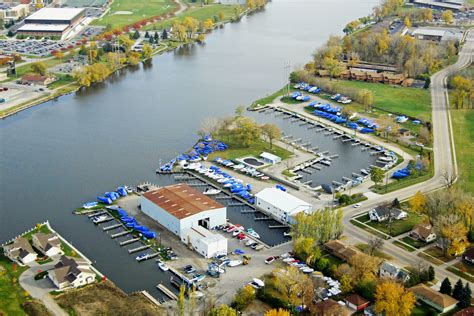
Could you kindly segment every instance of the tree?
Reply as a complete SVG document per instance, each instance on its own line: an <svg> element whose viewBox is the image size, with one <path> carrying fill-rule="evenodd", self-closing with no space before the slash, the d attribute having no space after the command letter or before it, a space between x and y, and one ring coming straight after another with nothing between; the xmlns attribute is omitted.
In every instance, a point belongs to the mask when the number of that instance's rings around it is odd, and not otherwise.
<svg viewBox="0 0 474 316"><path fill-rule="evenodd" d="M418 135L418 139L422 144L427 145L431 142L431 133L429 129L426 127L424 126L420 128Z"/></svg>
<svg viewBox="0 0 474 316"><path fill-rule="evenodd" d="M144 36L144 37L148 39L149 37L150 39L150 35L148 31L147 30Z"/></svg>
<svg viewBox="0 0 474 316"><path fill-rule="evenodd" d="M197 39L198 43L202 43L201 44L205 42L205 35L202 33L198 35L196 39Z"/></svg>
<svg viewBox="0 0 474 316"><path fill-rule="evenodd" d="M345 274L339 279L340 283L340 288L341 290L344 294L352 292L354 287L354 281L352 277L346 274Z"/></svg>
<svg viewBox="0 0 474 316"><path fill-rule="evenodd" d="M364 105L364 110L366 111L371 108L372 105L374 101L374 96L372 91L367 89L361 89L363 90L359 90L357 97L359 102Z"/></svg>
<svg viewBox="0 0 474 316"><path fill-rule="evenodd" d="M225 19L225 15L224 12L220 11L218 14L219 21L223 21Z"/></svg>
<svg viewBox="0 0 474 316"><path fill-rule="evenodd" d="M433 281L435 278L435 272L434 267L430 265L428 269L427 275L428 281Z"/></svg>
<svg viewBox="0 0 474 316"><path fill-rule="evenodd" d="M129 37L124 34L123 34L119 36L118 39L121 46L127 55L129 53L132 46L134 42Z"/></svg>
<svg viewBox="0 0 474 316"><path fill-rule="evenodd" d="M384 177L384 172L381 168L375 167L371 169L371 173L370 177L373 182L377 185L383 181Z"/></svg>
<svg viewBox="0 0 474 316"><path fill-rule="evenodd" d="M185 27L188 34L188 38L191 39L196 31L198 30L199 26L199 21L192 17L188 16L186 17L185 17L182 23L183 26Z"/></svg>
<svg viewBox="0 0 474 316"><path fill-rule="evenodd" d="M380 258L371 256L361 253L352 256L349 260L348 264L349 263L351 267L351 275L356 283L363 279L376 280L378 275L379 267L381 260Z"/></svg>
<svg viewBox="0 0 474 316"><path fill-rule="evenodd" d="M255 290L252 286L248 285L247 285L240 289L239 289L234 299L233 305L236 309L240 311L244 309L255 299L256 295Z"/></svg>
<svg viewBox="0 0 474 316"><path fill-rule="evenodd" d="M292 266L285 269L276 270L272 272L271 285L277 293L281 300L293 306L309 305L313 299L314 291L313 283L308 275L300 273L300 271L295 267Z"/></svg>
<svg viewBox="0 0 474 316"><path fill-rule="evenodd" d="M409 16L406 16L404 20L404 23L406 27L411 27L412 24L410 19Z"/></svg>
<svg viewBox="0 0 474 316"><path fill-rule="evenodd" d="M216 307L210 310L208 314L208 316L237 316L237 311L234 309L224 304L223 304L218 307Z"/></svg>
<svg viewBox="0 0 474 316"><path fill-rule="evenodd" d="M53 56L58 59L61 60L64 58L64 53L60 51L57 51L53 53Z"/></svg>
<svg viewBox="0 0 474 316"><path fill-rule="evenodd" d="M393 281L384 281L377 286L375 294L375 306L374 310L378 313L382 313L387 316L410 316L413 309L416 301L414 294L410 291L406 290L402 285Z"/></svg>
<svg viewBox="0 0 474 316"><path fill-rule="evenodd" d="M177 21L173 24L173 33L176 38L180 41L182 42L186 42L188 38L187 35L187 30L185 26Z"/></svg>
<svg viewBox="0 0 474 316"><path fill-rule="evenodd" d="M459 109L464 108L464 105L467 97L468 100L468 107L471 107L471 101L473 93L473 89L474 81L468 78L461 76L457 75L452 79L450 83L454 89L454 103L456 108Z"/></svg>
<svg viewBox="0 0 474 316"><path fill-rule="evenodd" d="M447 277L442 281L439 292L444 294L451 295L452 291L452 286L449 279Z"/></svg>
<svg viewBox="0 0 474 316"><path fill-rule="evenodd" d="M426 9L422 9L422 17L424 21L432 21L433 19L433 10L428 8Z"/></svg>
<svg viewBox="0 0 474 316"><path fill-rule="evenodd" d="M279 127L277 125L268 123L261 126L262 135L266 138L270 144L270 149L272 149L273 145L273 141L276 139L280 139L281 137L281 131Z"/></svg>
<svg viewBox="0 0 474 316"><path fill-rule="evenodd" d="M131 66L135 66L139 64L140 59L137 53L135 54L130 54L130 56L128 58L128 62Z"/></svg>
<svg viewBox="0 0 474 316"><path fill-rule="evenodd" d="M177 305L179 316L184 316L185 314L185 286L183 285L181 285L179 294L177 302Z"/></svg>
<svg viewBox="0 0 474 316"><path fill-rule="evenodd" d="M453 21L454 20L453 13L451 10L445 10L444 12L443 10L441 17L444 22L448 24L451 24Z"/></svg>
<svg viewBox="0 0 474 316"><path fill-rule="evenodd" d="M131 37L132 37L132 39L138 40L140 38L140 34L138 30L135 30L135 31Z"/></svg>
<svg viewBox="0 0 474 316"><path fill-rule="evenodd" d="M214 27L214 23L213 23L212 19L206 19L205 21L204 19L203 26L204 30L208 31L212 29Z"/></svg>
<svg viewBox="0 0 474 316"><path fill-rule="evenodd" d="M30 65L30 67L32 72L39 75L43 76L46 75L47 71L47 69L46 65L42 62L35 62Z"/></svg>
<svg viewBox="0 0 474 316"><path fill-rule="evenodd" d="M467 240L467 228L460 222L456 222L460 219L453 219L456 217L450 216L442 216L438 222L438 226L440 229L440 237L446 241L442 244L445 254L452 256L458 255L463 253L469 244Z"/></svg>
<svg viewBox="0 0 474 316"><path fill-rule="evenodd" d="M143 53L142 51L143 58L148 59L149 57L150 59L153 53L153 50L151 46L147 43L145 43L143 47Z"/></svg>
<svg viewBox="0 0 474 316"><path fill-rule="evenodd" d="M452 296L454 298L457 300L460 300L462 297L463 283L460 278L458 280L455 285L453 289Z"/></svg>
<svg viewBox="0 0 474 316"><path fill-rule="evenodd" d="M323 66L328 72L331 80L337 77L341 74L344 69L344 65L338 60L334 58L329 57L325 57L323 61Z"/></svg>
<svg viewBox="0 0 474 316"><path fill-rule="evenodd" d="M168 33L165 28L164 30L163 28L162 37L160 37L164 40L168 39Z"/></svg>
<svg viewBox="0 0 474 316"><path fill-rule="evenodd" d="M272 309L268 311L263 315L267 316L290 316L290 312L284 309L278 308L280 309Z"/></svg>
<svg viewBox="0 0 474 316"><path fill-rule="evenodd" d="M313 239L315 245L320 245L330 240L339 238L342 233L342 218L343 214L341 209L336 210L332 210L328 208L309 214L302 212L296 214L294 223L291 228L293 238L304 237L308 237Z"/></svg>
<svg viewBox="0 0 474 316"><path fill-rule="evenodd" d="M426 196L419 191L412 197L411 197L409 201L410 209L414 212L418 214L423 214L425 211L427 200Z"/></svg>
<svg viewBox="0 0 474 316"><path fill-rule="evenodd" d="M383 239L378 237L373 237L375 238L371 238L368 242L368 246L367 250L369 255L372 256L373 256L375 251L378 250L383 247L384 241Z"/></svg>
<svg viewBox="0 0 474 316"><path fill-rule="evenodd" d="M468 282L466 282L465 286L462 290L459 298L458 307L462 308L466 308L470 306L471 306L471 302L472 296L471 298L472 292L470 286Z"/></svg>

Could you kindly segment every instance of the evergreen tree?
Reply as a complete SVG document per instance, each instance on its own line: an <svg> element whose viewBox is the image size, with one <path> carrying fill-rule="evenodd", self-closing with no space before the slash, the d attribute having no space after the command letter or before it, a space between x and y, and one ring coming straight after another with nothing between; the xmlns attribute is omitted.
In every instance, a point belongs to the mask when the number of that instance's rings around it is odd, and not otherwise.
<svg viewBox="0 0 474 316"><path fill-rule="evenodd" d="M139 34L138 30L135 30L134 34L133 35L133 39L137 40L138 39L140 38L140 32Z"/></svg>
<svg viewBox="0 0 474 316"><path fill-rule="evenodd" d="M398 199L399 198L395 198L392 202L392 206L398 208L400 208L400 203Z"/></svg>
<svg viewBox="0 0 474 316"><path fill-rule="evenodd" d="M154 44L155 42L154 37L152 36L149 37L149 42L150 44Z"/></svg>
<svg viewBox="0 0 474 316"><path fill-rule="evenodd" d="M460 278L455 285L452 293L452 297L456 299L456 300L460 300L462 294L463 288L463 284Z"/></svg>
<svg viewBox="0 0 474 316"><path fill-rule="evenodd" d="M439 292L444 294L451 295L452 291L452 286L449 279L447 277L442 281Z"/></svg>
<svg viewBox="0 0 474 316"><path fill-rule="evenodd" d="M154 37L154 38L155 43L158 43L160 38L159 34L157 33L159 32L155 32Z"/></svg>
<svg viewBox="0 0 474 316"><path fill-rule="evenodd" d="M434 267L430 265L428 269L428 279L429 281L433 281L435 278L435 272Z"/></svg>
<svg viewBox="0 0 474 316"><path fill-rule="evenodd" d="M146 38L150 38L150 36L147 30L144 37Z"/></svg>
<svg viewBox="0 0 474 316"><path fill-rule="evenodd" d="M468 282L467 281L465 286L461 291L460 296L458 300L459 300L458 307L462 308L466 308L470 306L471 304L471 297L472 293Z"/></svg>
<svg viewBox="0 0 474 316"><path fill-rule="evenodd" d="M165 28L162 33L162 39L164 40L168 39L168 34Z"/></svg>

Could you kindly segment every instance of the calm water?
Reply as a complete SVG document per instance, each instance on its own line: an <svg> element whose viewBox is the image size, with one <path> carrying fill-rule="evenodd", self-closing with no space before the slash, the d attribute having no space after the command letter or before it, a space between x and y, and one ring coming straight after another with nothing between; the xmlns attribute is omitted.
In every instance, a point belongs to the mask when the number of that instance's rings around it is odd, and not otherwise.
<svg viewBox="0 0 474 316"><path fill-rule="evenodd" d="M49 219L53 226L94 261L99 269L126 291L147 289L153 294L157 293L154 287L160 279L168 279L157 271L152 262L138 264L108 237L83 217L71 215L71 210L84 202L95 198L98 193L113 189L120 184L135 184L142 180L159 181L154 174L159 158L168 159L192 145L202 120L208 117L230 115L237 105L247 105L252 101L284 85L284 64L289 61L294 65L301 65L308 61L314 49L322 44L330 34L339 34L348 21L369 13L378 0L273 0L264 12L244 19L239 23L231 24L207 37L205 45L192 47L156 57L151 67L125 71L101 85L22 112L0 122L0 202L0 241L6 240L39 222Z"/></svg>

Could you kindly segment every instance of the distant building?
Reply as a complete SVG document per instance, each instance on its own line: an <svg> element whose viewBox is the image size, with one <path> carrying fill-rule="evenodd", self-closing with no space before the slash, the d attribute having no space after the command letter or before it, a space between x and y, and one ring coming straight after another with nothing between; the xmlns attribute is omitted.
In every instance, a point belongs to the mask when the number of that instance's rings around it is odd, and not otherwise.
<svg viewBox="0 0 474 316"><path fill-rule="evenodd" d="M407 217L407 213L406 212L390 206L377 206L377 207L371 210L368 214L371 221L376 221L380 222L388 220L391 216L393 220L394 219L399 220Z"/></svg>
<svg viewBox="0 0 474 316"><path fill-rule="evenodd" d="M53 282L56 287L61 290L68 288L75 288L95 282L95 278L96 274L91 270L89 264L80 260L62 256L59 261L54 267L54 269L48 271L48 275L49 279Z"/></svg>
<svg viewBox="0 0 474 316"><path fill-rule="evenodd" d="M26 75L21 78L22 83L23 82L32 84L37 85L42 85L46 86L50 84L55 81L55 77L37 75L29 74L31 75Z"/></svg>
<svg viewBox="0 0 474 316"><path fill-rule="evenodd" d="M410 278L408 273L399 267L389 262L385 261L380 265L379 270L380 277L384 278L388 278L404 282L408 281Z"/></svg>
<svg viewBox="0 0 474 316"><path fill-rule="evenodd" d="M260 155L260 156L264 162L271 164L276 164L281 162L282 161L281 157L277 156L267 152L262 152Z"/></svg>
<svg viewBox="0 0 474 316"><path fill-rule="evenodd" d="M255 205L265 212L284 222L292 222L295 215L301 212L311 213L313 207L312 205L288 193L276 188L266 188L255 195L256 200Z"/></svg>
<svg viewBox="0 0 474 316"><path fill-rule="evenodd" d="M427 223L422 223L415 225L408 235L415 240L419 240L424 242L427 243L434 241L437 237L431 224Z"/></svg>
<svg viewBox="0 0 474 316"><path fill-rule="evenodd" d="M399 132L400 136L405 137L410 137L411 135L411 134L410 130L409 130L405 128L400 128L398 131L398 134Z"/></svg>
<svg viewBox="0 0 474 316"><path fill-rule="evenodd" d="M438 42L451 40L460 41L462 38L463 34L461 30L453 28L442 28L425 27L421 28L417 28L411 32L411 35L418 40L426 40Z"/></svg>
<svg viewBox="0 0 474 316"><path fill-rule="evenodd" d="M474 306L470 306L455 313L451 316L473 316L474 314Z"/></svg>
<svg viewBox="0 0 474 316"><path fill-rule="evenodd" d="M357 294L352 294L347 297L346 296L345 302L347 306L353 310L357 311L361 311L368 307L370 304L370 300L368 300L361 296Z"/></svg>
<svg viewBox="0 0 474 316"><path fill-rule="evenodd" d="M80 8L44 8L35 12L24 20L25 24L18 29L18 34L28 36L57 37L62 39L66 37L71 30L78 26L84 17L85 10Z"/></svg>
<svg viewBox="0 0 474 316"><path fill-rule="evenodd" d="M49 234L43 233L37 233L32 235L32 242L34 247L39 250L45 255L50 257L58 255L63 254L61 247L61 242L59 238L56 234L48 233Z"/></svg>
<svg viewBox="0 0 474 316"><path fill-rule="evenodd" d="M227 223L227 216L226 207L186 184L177 184L146 192L141 196L141 210L146 214L175 234L185 243L193 247L194 249L207 258L211 257L218 253L227 253L227 239L219 235L216 235L207 230Z"/></svg>
<svg viewBox="0 0 474 316"><path fill-rule="evenodd" d="M328 299L323 301L316 304L315 305L314 315L319 316L346 316L351 315L349 311L345 306L340 304L332 299Z"/></svg>
<svg viewBox="0 0 474 316"><path fill-rule="evenodd" d="M37 255L26 238L22 237L18 237L10 244L3 246L5 256L11 260L16 261L22 264L26 264L36 261Z"/></svg>
<svg viewBox="0 0 474 316"><path fill-rule="evenodd" d="M354 256L361 253L359 250L354 248L350 246L346 246L345 244L338 240L331 240L324 244L324 248L331 254L335 256L344 261L348 261Z"/></svg>
<svg viewBox="0 0 474 316"><path fill-rule="evenodd" d="M30 6L26 4L19 4L15 5L9 4L3 3L5 4L0 4L0 20L4 20L2 21L7 22L13 21L15 22L21 19L27 17L30 12Z"/></svg>
<svg viewBox="0 0 474 316"><path fill-rule="evenodd" d="M465 9L464 2L465 1L447 0L416 0L412 1L415 6L420 7L424 7L439 10L444 10L461 11Z"/></svg>
<svg viewBox="0 0 474 316"><path fill-rule="evenodd" d="M418 300L434 308L440 312L443 313L447 312L455 308L458 301L448 295L440 293L437 291L423 284L419 284L415 286L408 289L411 290Z"/></svg>
<svg viewBox="0 0 474 316"><path fill-rule="evenodd" d="M474 247L469 247L471 248L466 249L464 253L462 255L462 259L467 262L471 264L474 264Z"/></svg>

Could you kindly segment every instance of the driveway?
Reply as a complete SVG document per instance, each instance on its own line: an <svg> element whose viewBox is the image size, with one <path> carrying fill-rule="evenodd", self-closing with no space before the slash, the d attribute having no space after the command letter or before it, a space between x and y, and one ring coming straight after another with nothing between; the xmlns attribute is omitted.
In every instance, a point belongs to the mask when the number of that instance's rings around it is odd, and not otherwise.
<svg viewBox="0 0 474 316"><path fill-rule="evenodd" d="M49 311L55 315L63 316L67 316L66 312L60 308L49 292L55 290L56 288L49 278L45 278L37 281L33 278L40 271L45 271L53 268L56 262L52 262L47 264L41 265L36 264L31 267L20 275L19 282L22 287L30 294L30 296L39 300L44 304Z"/></svg>

